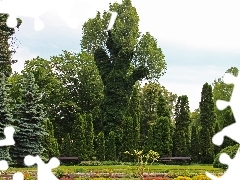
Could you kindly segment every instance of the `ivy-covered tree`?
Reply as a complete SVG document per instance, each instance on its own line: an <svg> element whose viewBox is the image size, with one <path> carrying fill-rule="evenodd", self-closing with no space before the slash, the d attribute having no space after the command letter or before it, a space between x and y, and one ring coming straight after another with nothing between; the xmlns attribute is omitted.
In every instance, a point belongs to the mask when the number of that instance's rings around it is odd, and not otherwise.
<svg viewBox="0 0 240 180"><path fill-rule="evenodd" d="M106 145L105 141L105 137L103 132L100 132L97 137L96 140L97 141L96 144L96 149L95 147L96 155L96 159L100 161L104 161L105 160L106 152L105 145Z"/></svg>
<svg viewBox="0 0 240 180"><path fill-rule="evenodd" d="M35 80L33 74L24 74L22 91L23 96L22 97L22 103L18 107L17 111L18 115L14 123L15 129L15 135L14 137L15 141L15 145L11 146L10 150L10 154L12 158L15 162L17 166L22 166L24 157L29 154L34 155L38 155L44 159L47 159L43 155L45 150L44 143L44 139L47 133L46 129L44 128L45 124L45 115L42 109L43 109L42 104L40 104L41 95L38 91L38 87L35 83Z"/></svg>
<svg viewBox="0 0 240 180"><path fill-rule="evenodd" d="M7 95L7 87L6 83L7 81L6 77L4 73L1 73L0 77L0 140L5 139L4 130L5 127L12 125L13 121L13 116L12 118L11 110L9 104L9 98ZM9 162L13 161L12 160L9 153L9 147L7 146L2 146L4 147L0 147L0 158Z"/></svg>
<svg viewBox="0 0 240 180"><path fill-rule="evenodd" d="M10 76L12 72L11 64L15 63L15 60L12 60L12 54L15 53L16 43L16 39L13 35L15 34L15 30L20 27L20 26L22 22L18 17L17 22L17 24L16 28L12 28L9 28L6 23L9 16L8 14L4 14L0 13L0 40L1 38L0 45L0 73L2 76L2 72L6 77L10 77Z"/></svg>
<svg viewBox="0 0 240 180"><path fill-rule="evenodd" d="M191 146L190 151L191 157L193 162L198 163L199 161L200 149L199 151L200 146L199 145L199 138L198 127L197 129L195 125L194 124L191 128Z"/></svg>
<svg viewBox="0 0 240 180"><path fill-rule="evenodd" d="M86 138L85 133L86 135L85 125L86 117L85 115L77 114L77 117L74 122L73 126L73 130L71 134L72 142L73 140L72 147L72 155L78 157L80 161L88 159L87 154Z"/></svg>
<svg viewBox="0 0 240 180"><path fill-rule="evenodd" d="M191 153L189 151L190 149L190 134L189 127L191 122L190 115L189 105L188 98L186 95L181 95L183 96L179 96L178 99L175 109L175 131L173 139L173 154L176 156L187 156Z"/></svg>
<svg viewBox="0 0 240 180"><path fill-rule="evenodd" d="M59 148L57 140L54 135L54 130L52 122L48 119L46 119L45 122L45 127L48 133L45 138L45 146L43 147L46 147L45 156L46 158L57 157L60 155Z"/></svg>
<svg viewBox="0 0 240 180"><path fill-rule="evenodd" d="M201 162L206 163L212 163L213 161L214 151L214 147L212 142L212 138L214 134L214 126L216 121L215 119L214 104L213 100L212 87L207 83L206 82L203 86L201 94L200 111L200 120L201 128L199 137L200 147L201 158Z"/></svg>
<svg viewBox="0 0 240 180"><path fill-rule="evenodd" d="M136 81L141 80L144 78L149 79L158 79L165 73L166 65L162 51L157 45L157 40L148 33L141 35L138 28L139 18L135 8L132 5L131 0L123 0L122 4L115 3L110 5L109 9L118 13L118 15L112 29L108 31L106 31L111 15L110 13L105 11L102 16L99 11L95 18L88 20L83 27L83 37L81 43L81 50L93 54L99 72L104 85L104 99L101 106L102 125L105 135L108 135L110 131L114 131L118 135L118 131L121 131L122 120L124 119L133 87ZM120 137L117 137L116 142L118 147L121 142Z"/></svg>
<svg viewBox="0 0 240 180"><path fill-rule="evenodd" d="M73 140L72 142L71 137L69 133L67 133L67 134L63 139L62 137L62 141L60 151L60 155L63 156L67 157L72 156L72 146Z"/></svg>
<svg viewBox="0 0 240 180"><path fill-rule="evenodd" d="M111 131L108 136L108 138L106 142L106 156L105 160L110 161L115 161L116 159L116 150L115 137L115 133L112 131Z"/></svg>
<svg viewBox="0 0 240 180"><path fill-rule="evenodd" d="M228 108L224 110L224 114L223 127L226 127L236 122L234 116L230 107L228 107ZM238 143L233 140L227 137L225 137L224 140L223 144L219 147L221 147L221 149L223 149L229 146L233 146L237 144Z"/></svg>
<svg viewBox="0 0 240 180"><path fill-rule="evenodd" d="M85 125L84 131L85 131L86 148L85 151L86 149L88 159L92 159L94 155L94 133L93 122L93 118L91 113L87 113L89 114L86 114Z"/></svg>

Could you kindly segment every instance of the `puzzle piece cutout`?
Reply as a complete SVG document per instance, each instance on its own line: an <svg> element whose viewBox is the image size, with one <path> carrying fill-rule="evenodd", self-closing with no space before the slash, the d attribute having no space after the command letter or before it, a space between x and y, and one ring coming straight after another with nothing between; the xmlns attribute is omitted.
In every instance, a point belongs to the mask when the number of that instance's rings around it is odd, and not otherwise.
<svg viewBox="0 0 240 180"><path fill-rule="evenodd" d="M234 84L234 88L229 103L228 101L218 100L216 103L216 105L219 110L223 110L229 106L231 107L236 122L224 128L219 132L214 135L212 139L213 143L218 146L222 145L225 136L230 138L238 143L240 143L240 138L238 134L238 132L240 128L240 115L239 111L238 104L240 101L240 76L235 77L234 75L227 73L226 73L224 77L224 83L229 84ZM224 175L220 177L217 177L212 174L208 172L206 172L206 174L210 179L215 180L239 179L240 175L239 167L240 165L240 148L239 148L234 158L232 160L226 153L222 153L219 158L220 163L229 165L228 166L228 170L224 173Z"/></svg>
<svg viewBox="0 0 240 180"><path fill-rule="evenodd" d="M11 126L7 127L5 127L4 130L5 139L0 140L0 146L5 146L14 145L15 143L14 138L13 140L13 135L15 131L13 127ZM9 168L8 163L7 161L3 160L1 160L0 163L0 170L3 170L4 171L8 169Z"/></svg>
<svg viewBox="0 0 240 180"><path fill-rule="evenodd" d="M24 162L26 166L31 166L35 164L39 165L38 166L37 171L37 176L38 180L47 180L45 179L52 180L58 180L58 179L53 173L51 170L58 167L60 165L60 161L56 158L55 157L51 158L49 162L46 165L39 156L33 156L29 155L24 157ZM21 178L20 176L22 175L18 174L17 173L16 178L18 178L13 180L24 180L19 178Z"/></svg>
<svg viewBox="0 0 240 180"><path fill-rule="evenodd" d="M224 141L224 137L227 136L238 143L240 143L240 137L237 132L239 131L240 127L240 113L238 113L239 109L238 103L240 102L240 76L236 77L230 74L226 73L224 77L224 83L229 84L234 84L234 87L231 98L229 102L228 101L218 100L216 103L217 108L220 110L222 110L228 107L229 106L231 106L232 111L234 115L235 119L236 122L222 129L221 131L214 135L212 140L214 144L220 146L223 142Z"/></svg>
<svg viewBox="0 0 240 180"><path fill-rule="evenodd" d="M34 18L34 28L36 31L40 31L44 28L44 24L42 20L41 21L40 16L46 13L51 10L54 10L59 15L62 20L66 22L68 26L74 29L75 29L79 27L80 23L79 19L69 16L71 15L75 0L3 0L1 1L0 2L0 13L4 13L9 14L9 16L7 20L7 26L13 28L17 26L17 17L19 16L30 17ZM111 29L114 23L117 16L117 12L111 12L112 14L110 22L107 30ZM23 8L25 4L26 8Z"/></svg>
<svg viewBox="0 0 240 180"><path fill-rule="evenodd" d="M232 160L226 153L222 153L219 158L219 161L223 164L224 164L228 165L229 168L228 169L224 174L223 176L219 177L216 176L208 172L206 172L206 174L210 179L215 180L221 180L238 179L240 177L240 173L239 169L240 165L240 148L239 148L234 158Z"/></svg>

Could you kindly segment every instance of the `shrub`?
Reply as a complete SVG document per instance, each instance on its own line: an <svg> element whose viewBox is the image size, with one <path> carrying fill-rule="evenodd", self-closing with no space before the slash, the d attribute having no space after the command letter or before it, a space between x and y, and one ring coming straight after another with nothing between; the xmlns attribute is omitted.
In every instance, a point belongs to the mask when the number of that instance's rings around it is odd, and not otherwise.
<svg viewBox="0 0 240 180"><path fill-rule="evenodd" d="M214 168L218 168L227 169L228 167L227 165L223 164L222 165L219 161L219 158L222 153L225 153L229 155L231 157L229 158L234 158L234 155L235 157L237 150L238 152L239 144L237 144L233 146L229 146L221 150L220 153L218 153L214 160L213 165Z"/></svg>

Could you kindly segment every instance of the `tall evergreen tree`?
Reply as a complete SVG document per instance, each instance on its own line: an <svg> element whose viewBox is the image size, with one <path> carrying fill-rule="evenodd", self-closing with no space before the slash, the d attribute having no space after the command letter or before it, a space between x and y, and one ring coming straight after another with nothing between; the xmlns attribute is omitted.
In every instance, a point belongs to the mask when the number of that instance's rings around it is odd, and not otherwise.
<svg viewBox="0 0 240 180"><path fill-rule="evenodd" d="M12 36L15 34L15 28L9 28L6 23L9 16L8 14L4 14L0 13L0 40L1 38L0 45L0 75L2 75L2 72L6 77L10 77L10 76L12 72L11 64L15 63L15 60L12 60L12 55L15 51L16 40L17 39ZM22 22L18 17L17 22L17 26L15 27L19 28Z"/></svg>
<svg viewBox="0 0 240 180"><path fill-rule="evenodd" d="M1 77L0 80L0 139L5 139L4 130L4 128L10 125L12 125L13 121L13 119L9 105L9 99L7 95L6 77L4 73L3 72L0 76ZM8 161L10 163L12 160L9 153L9 147L5 146L1 147L0 148L0 159Z"/></svg>
<svg viewBox="0 0 240 180"><path fill-rule="evenodd" d="M42 110L42 105L40 102L41 96L38 91L38 87L35 83L35 80L33 74L25 74L22 83L23 85L22 94L23 92L22 101L18 108L18 119L15 120L16 124L15 130L16 130L14 138L15 140L15 145L10 147L10 153L12 158L15 162L17 166L22 166L24 157L29 154L34 155L38 155L44 159L47 159L43 156L45 149L43 146L44 142L44 138L47 133L46 129L44 128L45 124L45 115Z"/></svg>
<svg viewBox="0 0 240 180"><path fill-rule="evenodd" d="M175 109L175 130L173 140L173 154L176 156L187 156L191 153L189 151L190 145L190 136L189 127L191 122L190 118L190 114L188 98L186 95L182 95L184 96L179 96L178 99Z"/></svg>
<svg viewBox="0 0 240 180"><path fill-rule="evenodd" d="M85 131L86 146L86 150L88 158L88 159L92 159L92 158L94 155L94 134L93 121L93 117L91 113L87 113L89 114L86 114L85 127L84 131Z"/></svg>
<svg viewBox="0 0 240 180"><path fill-rule="evenodd" d="M215 145L214 148L214 155L216 155L221 151L221 147ZM219 132L220 130L220 129L218 121L216 121L215 126L215 134ZM224 142L225 142L225 141L224 140ZM224 144L224 143L223 142L223 144Z"/></svg>
<svg viewBox="0 0 240 180"><path fill-rule="evenodd" d="M106 156L105 160L111 161L115 161L116 159L116 148L115 139L115 135L113 131L111 131L108 136L108 138L106 142Z"/></svg>
<svg viewBox="0 0 240 180"><path fill-rule="evenodd" d="M73 127L73 132L71 133L71 137L73 142L72 147L72 155L78 157L80 161L85 160L87 160L87 149L86 144L85 129L85 123L86 117L85 115L77 114L77 117L74 122Z"/></svg>
<svg viewBox="0 0 240 180"><path fill-rule="evenodd" d="M204 163L211 163L213 162L214 154L214 146L212 142L212 138L214 134L214 126L216 121L215 119L214 104L213 100L212 87L207 83L206 82L203 86L201 94L200 111L200 120L201 128L199 138L200 145L201 161Z"/></svg>
<svg viewBox="0 0 240 180"><path fill-rule="evenodd" d="M199 147L200 149L199 142L199 134L197 129L195 125L194 124L191 128L191 147L190 149L191 157L193 161L193 162L197 163L199 160L199 154L200 152Z"/></svg>
<svg viewBox="0 0 240 180"><path fill-rule="evenodd" d="M153 150L155 146L154 141L155 143L154 134L154 125L150 125L150 127L149 127L147 136L146 141L144 144L144 151L147 152L150 150Z"/></svg>
<svg viewBox="0 0 240 180"><path fill-rule="evenodd" d="M96 142L97 140L96 147L96 159L100 161L104 161L105 160L106 152L105 145L106 145L105 141L105 137L103 132L100 132L97 137Z"/></svg>
<svg viewBox="0 0 240 180"><path fill-rule="evenodd" d="M57 141L57 140L54 135L54 130L52 122L48 119L46 119L45 122L45 127L48 133L45 138L45 143L44 147L46 147L45 156L46 158L55 157L59 156L60 155L59 148Z"/></svg>
<svg viewBox="0 0 240 180"><path fill-rule="evenodd" d="M61 156L63 156L67 157L72 156L72 143L74 142L72 142L70 134L68 133L62 140L60 151Z"/></svg>

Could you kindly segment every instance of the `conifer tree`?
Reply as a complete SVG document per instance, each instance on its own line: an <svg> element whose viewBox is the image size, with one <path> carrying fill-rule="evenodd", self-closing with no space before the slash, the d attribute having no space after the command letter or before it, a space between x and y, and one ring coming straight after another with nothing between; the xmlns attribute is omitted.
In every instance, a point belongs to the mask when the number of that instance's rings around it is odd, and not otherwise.
<svg viewBox="0 0 240 180"><path fill-rule="evenodd" d="M206 82L203 86L201 95L200 110L200 120L201 128L199 136L200 148L201 159L199 160L203 163L213 163L214 153L214 146L212 142L212 138L214 134L214 127L216 120L215 121L214 104L213 100L212 87L207 83Z"/></svg>
<svg viewBox="0 0 240 180"><path fill-rule="evenodd" d="M106 155L105 148L105 137L103 132L100 132L97 137L96 142L97 140L96 147L96 159L100 161L104 161L105 159L105 153Z"/></svg>
<svg viewBox="0 0 240 180"><path fill-rule="evenodd" d="M84 115L77 114L73 126L73 130L71 134L72 142L73 140L72 149L72 155L78 157L80 161L85 160L87 160L88 157L87 156L86 139L85 134L86 133L84 128L85 126L85 121L86 116Z"/></svg>
<svg viewBox="0 0 240 180"><path fill-rule="evenodd" d="M43 160L47 159L43 155L45 150L44 146L44 138L47 133L46 129L44 128L45 124L45 115L42 110L44 105L40 104L41 96L38 91L38 87L35 83L34 75L31 73L27 74L24 74L23 83L22 81L23 86L22 93L23 94L22 99L22 103L18 107L18 119L16 119L15 135L14 137L15 141L15 145L10 147L10 153L12 158L15 162L17 166L23 166L23 160L25 156L30 154L34 156L35 155L39 155Z"/></svg>
<svg viewBox="0 0 240 180"><path fill-rule="evenodd" d="M113 131L111 131L108 136L108 138L106 142L106 156L105 160L111 161L115 161L116 159L116 148L115 139L115 135Z"/></svg>
<svg viewBox="0 0 240 180"><path fill-rule="evenodd" d="M10 125L12 125L13 121L13 119L9 105L9 99L7 95L6 77L5 74L2 73L0 76L1 77L0 80L0 139L5 139L4 130L4 128ZM3 146L4 147L0 147L0 158L1 160L5 160L9 162L9 164L12 160L9 153L9 147Z"/></svg>
<svg viewBox="0 0 240 180"><path fill-rule="evenodd" d="M186 95L182 95L184 96L179 96L178 99L175 109L175 130L173 140L173 154L176 156L187 156L191 153L189 153L190 143L190 136L189 127L191 122L190 118L190 114L188 98Z"/></svg>
<svg viewBox="0 0 240 180"><path fill-rule="evenodd" d="M94 155L94 134L93 121L93 117L91 113L90 114L86 114L85 127L84 131L85 131L86 146L86 150L88 158L89 159L91 159Z"/></svg>
<svg viewBox="0 0 240 180"><path fill-rule="evenodd" d="M62 140L61 149L60 147L60 152L61 156L63 156L67 157L72 156L72 143L73 143L71 139L71 137L69 133L67 133L67 134Z"/></svg>
<svg viewBox="0 0 240 180"><path fill-rule="evenodd" d="M57 140L54 135L54 130L52 122L47 118L45 121L45 127L48 133L45 138L45 143L44 147L46 147L45 155L47 157L45 158L56 157L60 155L59 148L57 141Z"/></svg>
<svg viewBox="0 0 240 180"><path fill-rule="evenodd" d="M191 157L193 161L193 162L197 163L199 160L199 154L200 152L199 147L200 149L199 144L199 136L196 126L193 125L191 129L191 147L190 151L191 153Z"/></svg>
<svg viewBox="0 0 240 180"><path fill-rule="evenodd" d="M148 152L150 150L155 150L155 146L154 141L155 143L154 134L154 126L152 125L150 125L148 130L147 139L145 143L144 150L146 152Z"/></svg>

